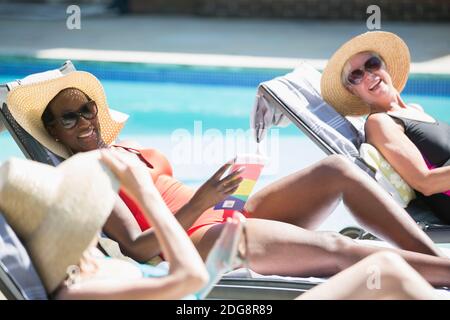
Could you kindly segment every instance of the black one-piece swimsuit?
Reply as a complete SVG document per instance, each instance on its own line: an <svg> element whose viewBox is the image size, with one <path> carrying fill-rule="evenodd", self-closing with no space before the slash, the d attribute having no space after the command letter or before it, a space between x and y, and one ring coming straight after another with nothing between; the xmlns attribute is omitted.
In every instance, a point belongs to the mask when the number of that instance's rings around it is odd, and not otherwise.
<svg viewBox="0 0 450 320"><path fill-rule="evenodd" d="M400 121L403 125L405 134L415 145L419 150L430 168L439 167L450 166L450 124L437 120L435 123L427 122L390 115L389 116ZM446 193L442 193L434 194L430 196L426 196L416 191L424 200L438 217L450 224L450 196Z"/></svg>

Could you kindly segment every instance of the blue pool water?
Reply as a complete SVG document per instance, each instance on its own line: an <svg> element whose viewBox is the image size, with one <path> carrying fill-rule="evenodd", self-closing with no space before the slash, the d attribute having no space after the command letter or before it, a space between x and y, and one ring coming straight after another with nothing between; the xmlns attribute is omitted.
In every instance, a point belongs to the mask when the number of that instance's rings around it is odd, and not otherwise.
<svg viewBox="0 0 450 320"><path fill-rule="evenodd" d="M201 121L201 129L203 133L210 129L216 129L223 134L229 129L235 130L240 129L247 130L249 126L249 115L253 107L256 90L256 86L244 85L235 86L228 84L217 84L163 82L101 79L104 86L109 103L111 107L131 115L121 134L121 139L130 139L140 141L143 145L161 148L172 160L178 158L174 151L174 142L171 135L174 131L182 128L194 133L194 122ZM450 123L450 96L430 95L431 96L407 94L403 98L408 102L413 102L421 104L429 114L436 118ZM21 156L21 152L7 133L0 133L0 162L11 156ZM281 140L288 138L303 140L304 136L293 124L285 128L278 129ZM0 84L25 76L22 74L0 75ZM212 165L217 165L226 160L232 154L220 155L211 155L219 160ZM186 180L194 179L194 175L187 174L195 169L186 167L180 171L186 172ZM294 165L298 166L308 165L300 161ZM291 149L286 147L288 153L296 153ZM311 157L310 162L318 159ZM285 158L282 153L279 158ZM192 153L199 153L195 149ZM311 145L307 148L315 148Z"/></svg>
<svg viewBox="0 0 450 320"><path fill-rule="evenodd" d="M131 115L130 120L123 134L150 133L168 133L177 128L183 128L192 129L194 120L202 120L204 129L215 128L221 130L242 128L247 130L249 126L249 116L253 106L256 92L256 88L227 86L213 86L194 84L182 84L132 83L120 81L104 81L105 89L111 106ZM450 123L450 97L437 96L404 95L405 102L414 102L423 106L426 112L436 118ZM295 126L289 126L281 131L281 135L298 135L299 131Z"/></svg>
<svg viewBox="0 0 450 320"><path fill-rule="evenodd" d="M194 132L194 121L201 121L202 130L217 129L224 134L227 129L242 129L247 130L249 126L249 115L253 107L257 87L246 83L234 86L229 83L219 84L216 80L213 84L195 83L186 83L186 81L146 81L101 79L103 84L111 107L131 115L121 135L122 138L148 137L157 136L169 137L176 129L183 128ZM408 102L420 103L431 116L450 123L450 95L425 95L405 94L404 98ZM0 154L0 162L13 155L20 156L20 151L6 133L0 133L0 141L2 148ZM292 137L299 138L304 136L293 124L288 127L279 130L280 137ZM20 72L16 74L0 75L0 84L16 79L21 78L27 74Z"/></svg>
<svg viewBox="0 0 450 320"><path fill-rule="evenodd" d="M249 115L252 109L255 97L256 88L247 86L213 85L200 84L141 82L117 80L102 80L110 106L130 115L127 125L123 131L123 135L136 135L169 134L179 128L185 128L192 131L194 121L202 121L203 129L215 128L224 131L228 129L249 129ZM408 94L403 97L408 102L420 103L431 116L450 123L450 96L429 96ZM281 135L298 135L299 131L296 127L290 126L279 131ZM0 76L0 84L20 77L18 74L9 76Z"/></svg>

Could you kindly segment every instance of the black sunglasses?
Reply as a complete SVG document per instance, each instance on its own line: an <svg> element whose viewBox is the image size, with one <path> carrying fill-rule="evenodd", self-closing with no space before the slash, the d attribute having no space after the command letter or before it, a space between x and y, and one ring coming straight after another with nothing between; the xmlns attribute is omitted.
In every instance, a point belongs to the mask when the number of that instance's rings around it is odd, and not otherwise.
<svg viewBox="0 0 450 320"><path fill-rule="evenodd" d="M65 113L60 116L60 117L55 119L54 121L58 120L65 129L71 129L75 127L78 123L80 116L87 120L92 120L96 117L98 113L98 109L96 104L94 100L90 100L82 105L78 111L74 111Z"/></svg>
<svg viewBox="0 0 450 320"><path fill-rule="evenodd" d="M372 56L365 62L363 68L357 69L352 71L348 74L347 79L348 83L352 85L359 85L362 81L364 78L366 72L370 72L371 73L375 71L377 71L381 69L383 65L383 61L378 57L376 56Z"/></svg>

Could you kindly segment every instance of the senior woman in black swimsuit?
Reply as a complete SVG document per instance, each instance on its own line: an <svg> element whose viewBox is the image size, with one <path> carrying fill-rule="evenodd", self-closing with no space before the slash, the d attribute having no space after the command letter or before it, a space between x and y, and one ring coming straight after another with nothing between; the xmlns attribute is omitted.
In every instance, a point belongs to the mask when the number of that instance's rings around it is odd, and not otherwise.
<svg viewBox="0 0 450 320"><path fill-rule="evenodd" d="M333 55L324 71L321 84L321 89L324 99L343 115L369 115L365 126L366 140L377 148L399 174L429 206L436 216L450 225L450 124L432 118L418 105L405 103L400 94L406 83L409 71L410 59L408 47L398 36L387 32L369 32L354 38L345 44Z"/></svg>

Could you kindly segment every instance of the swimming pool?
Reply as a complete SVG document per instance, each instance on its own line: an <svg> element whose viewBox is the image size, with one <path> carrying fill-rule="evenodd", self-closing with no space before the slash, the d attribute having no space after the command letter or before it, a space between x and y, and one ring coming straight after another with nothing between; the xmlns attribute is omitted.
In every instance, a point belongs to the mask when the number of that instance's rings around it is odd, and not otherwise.
<svg viewBox="0 0 450 320"><path fill-rule="evenodd" d="M193 129L194 120L202 120L203 129L215 128L222 131L229 129L248 128L249 122L248 117L252 108L258 83L286 73L289 70L270 70L211 68L197 68L108 63L83 63L75 63L78 69L92 72L102 80L110 106L131 115L129 121L123 132L124 135L135 135L168 134L179 128ZM412 76L405 89L404 99L408 102L419 103L434 117L450 122L450 77L424 76ZM23 77L28 74L58 67L63 61L51 61L6 59L0 61L0 83ZM299 131L292 125L280 132L284 135L298 135Z"/></svg>
<svg viewBox="0 0 450 320"><path fill-rule="evenodd" d="M131 115L121 137L142 140L143 137L168 137L176 130L182 128L193 133L195 121L201 121L201 130L204 132L211 129L224 133L228 130L249 129L249 115L253 106L257 84L283 74L289 70L276 70L216 68L180 67L157 65L110 63L75 62L77 69L91 72L102 80L110 106ZM433 117L450 122L450 77L436 76L416 76L412 75L405 89L404 100L421 104ZM2 58L0 62L0 84L34 73L59 67L64 61L10 58ZM21 155L18 150L6 135L0 135L2 147L0 162L11 155ZM279 130L280 137L304 137L294 125Z"/></svg>
<svg viewBox="0 0 450 320"><path fill-rule="evenodd" d="M127 125L121 134L121 138L137 140L143 145L157 148L169 157L174 167L175 176L191 185L197 186L214 172L220 164L236 153L237 145L232 146L226 154L219 154L208 146L215 141L202 141L202 150L193 145L190 163L184 159L180 162L174 147L177 143L173 138L173 132L181 128L193 134L195 121L200 121L203 132L210 130L223 134L228 130L249 129L249 115L253 106L257 85L262 82L284 74L290 70L269 70L177 67L130 64L73 62L78 69L92 72L102 80L110 106L131 115ZM267 170L256 186L255 190L280 177L300 169L325 157L322 151L306 138L294 125L278 130L279 142L271 152L279 154L276 170ZM407 102L419 103L434 117L450 122L450 77L422 76L412 76L406 88L404 97ZM0 59L0 83L23 77L29 74L59 67L63 61L45 61L24 59ZM6 132L0 136L0 163L11 156L22 156L21 152ZM351 223L339 214L334 216L329 225L333 225L336 230ZM203 157L195 157L199 152L203 152ZM343 207L337 210L344 213ZM207 162L213 158L217 161Z"/></svg>

